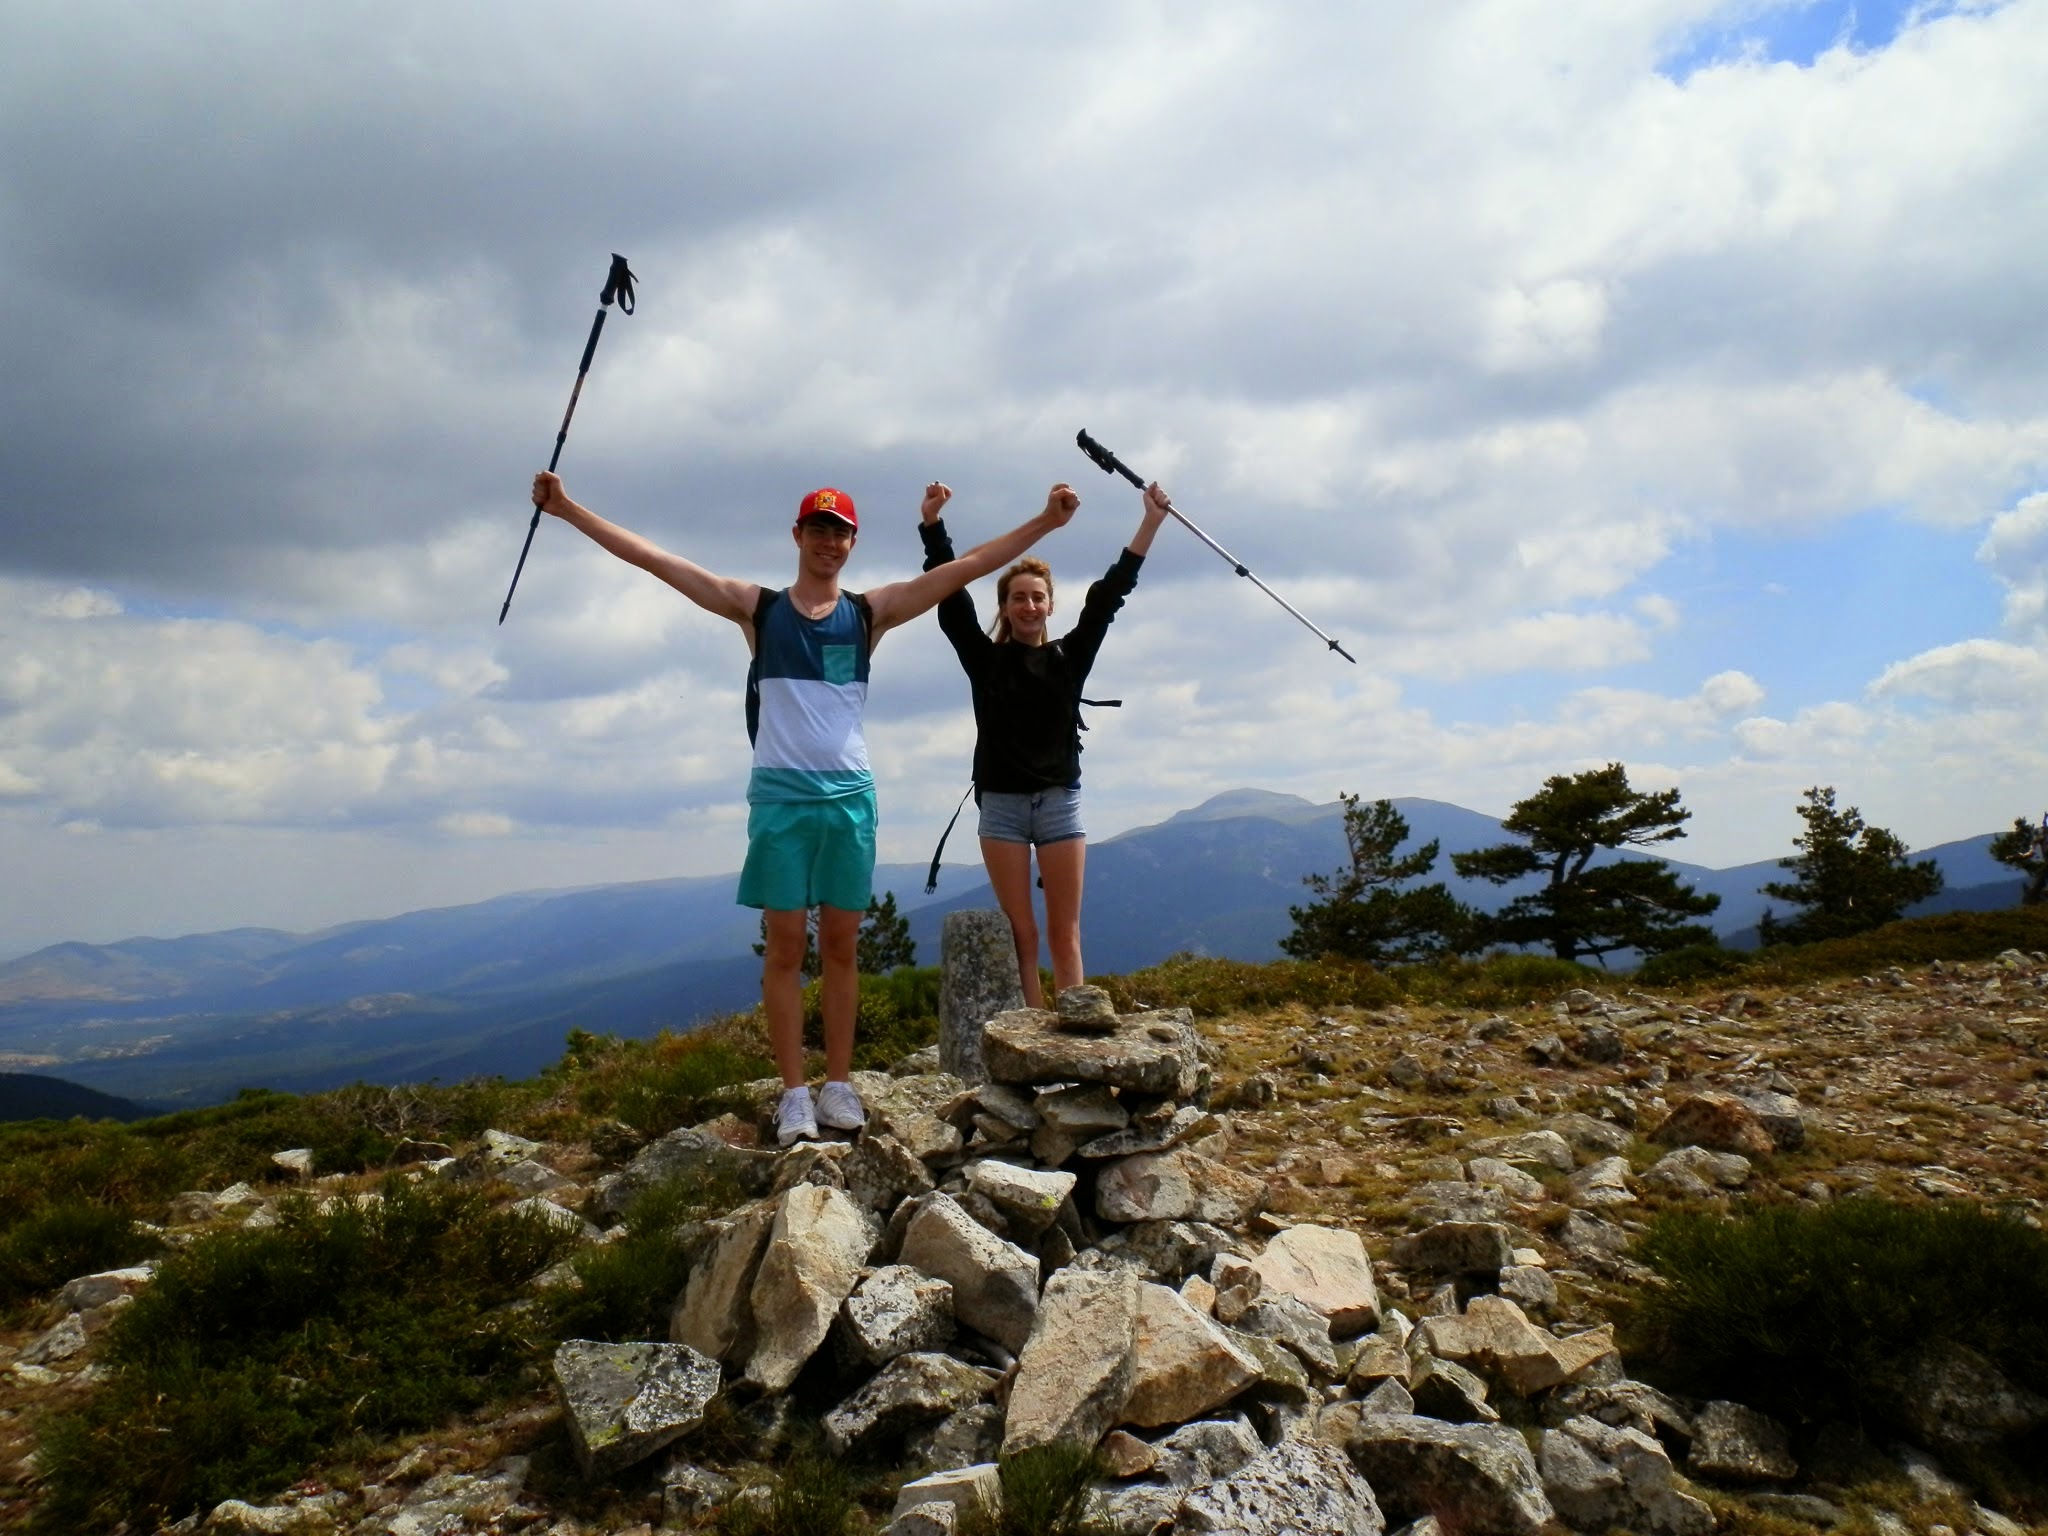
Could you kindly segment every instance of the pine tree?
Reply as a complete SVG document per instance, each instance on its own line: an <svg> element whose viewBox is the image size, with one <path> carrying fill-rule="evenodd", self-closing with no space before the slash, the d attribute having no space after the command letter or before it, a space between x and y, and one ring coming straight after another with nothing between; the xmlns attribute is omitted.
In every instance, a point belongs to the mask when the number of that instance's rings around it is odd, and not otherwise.
<svg viewBox="0 0 2048 1536"><path fill-rule="evenodd" d="M1305 960L1331 955L1382 965L1424 962L1469 949L1474 917L1441 883L1401 890L1401 884L1428 874L1437 860L1440 842L1433 840L1403 859L1395 855L1411 831L1405 819L1386 798L1361 808L1359 796L1340 793L1351 866L1332 874L1311 874L1304 881L1322 900L1288 910L1295 928L1280 944L1285 953Z"/></svg>
<svg viewBox="0 0 2048 1536"><path fill-rule="evenodd" d="M2029 906L2048 902L2048 814L2038 826L2023 817L2015 818L2012 830L1993 839L1987 850L1994 860L2021 872L2026 878L2022 893L2022 905Z"/></svg>
<svg viewBox="0 0 2048 1536"><path fill-rule="evenodd" d="M861 974L883 975L902 967L915 966L915 944L909 933L908 919L898 913L893 891L871 899L857 937L857 969ZM822 970L817 947L817 910L806 912L806 949L799 971L806 980L818 978ZM761 922L761 940L752 946L755 955L765 955L766 925L765 913Z"/></svg>
<svg viewBox="0 0 2048 1536"><path fill-rule="evenodd" d="M907 918L899 915L892 890L871 901L858 936L858 969L862 974L883 975L898 969L915 965L915 945L910 936Z"/></svg>
<svg viewBox="0 0 2048 1536"><path fill-rule="evenodd" d="M1710 928L1685 919L1708 915L1719 907L1720 896L1692 891L1661 859L1629 858L1593 863L1600 852L1645 847L1681 838L1691 813L1682 808L1677 788L1651 793L1632 790L1623 764L1611 763L1602 769L1549 777L1540 792L1515 804L1502 829L1524 840L1451 856L1457 874L1502 885L1540 874L1548 875L1542 890L1519 896L1481 925L1487 942L1547 946L1558 959L1571 960L1630 948L1648 954L1713 940Z"/></svg>
<svg viewBox="0 0 2048 1536"><path fill-rule="evenodd" d="M1762 893L1804 909L1785 921L1768 909L1758 924L1763 945L1805 943L1857 933L1899 919L1905 909L1938 893L1945 883L1935 860L1908 863L1906 845L1887 829L1865 825L1857 807L1838 810L1833 786L1808 789L1798 811L1806 830L1793 840L1800 854L1777 861L1797 878L1764 885Z"/></svg>

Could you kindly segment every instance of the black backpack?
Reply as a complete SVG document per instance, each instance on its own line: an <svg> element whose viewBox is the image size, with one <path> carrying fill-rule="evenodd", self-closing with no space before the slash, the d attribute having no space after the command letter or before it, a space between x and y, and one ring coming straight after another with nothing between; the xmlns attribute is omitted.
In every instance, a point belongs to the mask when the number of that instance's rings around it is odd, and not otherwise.
<svg viewBox="0 0 2048 1536"><path fill-rule="evenodd" d="M760 710L760 666L759 655L764 624L769 611L782 597L786 589L774 590L763 587L758 596L753 615L755 653L748 668L745 697L745 718L750 745L757 740ZM864 640L871 654L873 639L873 619L871 606L866 594L857 592L844 592L856 608L862 623Z"/></svg>

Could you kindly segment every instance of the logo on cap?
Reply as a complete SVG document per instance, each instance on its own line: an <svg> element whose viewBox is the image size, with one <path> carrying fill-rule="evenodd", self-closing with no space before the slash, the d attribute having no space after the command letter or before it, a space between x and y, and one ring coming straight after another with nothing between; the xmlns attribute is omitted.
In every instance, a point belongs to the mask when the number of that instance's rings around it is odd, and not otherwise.
<svg viewBox="0 0 2048 1536"><path fill-rule="evenodd" d="M832 488L822 488L806 496L799 505L798 523L814 517L832 517L857 530L857 516L853 499L844 493Z"/></svg>

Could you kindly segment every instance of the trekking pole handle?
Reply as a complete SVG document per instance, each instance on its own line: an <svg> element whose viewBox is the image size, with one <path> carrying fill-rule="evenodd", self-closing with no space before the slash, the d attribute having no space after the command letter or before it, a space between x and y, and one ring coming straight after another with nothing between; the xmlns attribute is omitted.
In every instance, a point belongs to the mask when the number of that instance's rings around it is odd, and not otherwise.
<svg viewBox="0 0 2048 1536"><path fill-rule="evenodd" d="M1082 428L1077 435L1077 444L1088 458L1106 473L1120 474L1141 490L1145 488L1145 483L1140 476L1121 460L1117 455L1091 436L1086 430Z"/></svg>

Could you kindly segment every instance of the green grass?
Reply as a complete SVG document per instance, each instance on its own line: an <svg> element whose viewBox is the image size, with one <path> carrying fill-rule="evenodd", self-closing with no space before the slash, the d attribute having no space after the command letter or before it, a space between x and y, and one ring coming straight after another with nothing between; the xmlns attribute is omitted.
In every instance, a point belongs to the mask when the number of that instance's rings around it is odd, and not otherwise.
<svg viewBox="0 0 2048 1536"><path fill-rule="evenodd" d="M844 1465L808 1447L792 1457L776 1475L765 1500L737 1499L721 1509L715 1527L720 1536L846 1536L867 1527L860 1510L856 1480Z"/></svg>
<svg viewBox="0 0 2048 1536"><path fill-rule="evenodd" d="M257 1498L291 1482L325 1454L406 1431L428 1428L512 1391L534 1348L507 1302L574 1240L533 1220L491 1210L480 1191L413 1184L395 1177L385 1182L381 1199L321 1214L303 1198L285 1202L276 1228L211 1233L165 1261L155 1280L108 1328L101 1357L110 1374L83 1406L45 1422L40 1439L45 1481L36 1529L64 1532L129 1525L148 1529L229 1497Z"/></svg>

